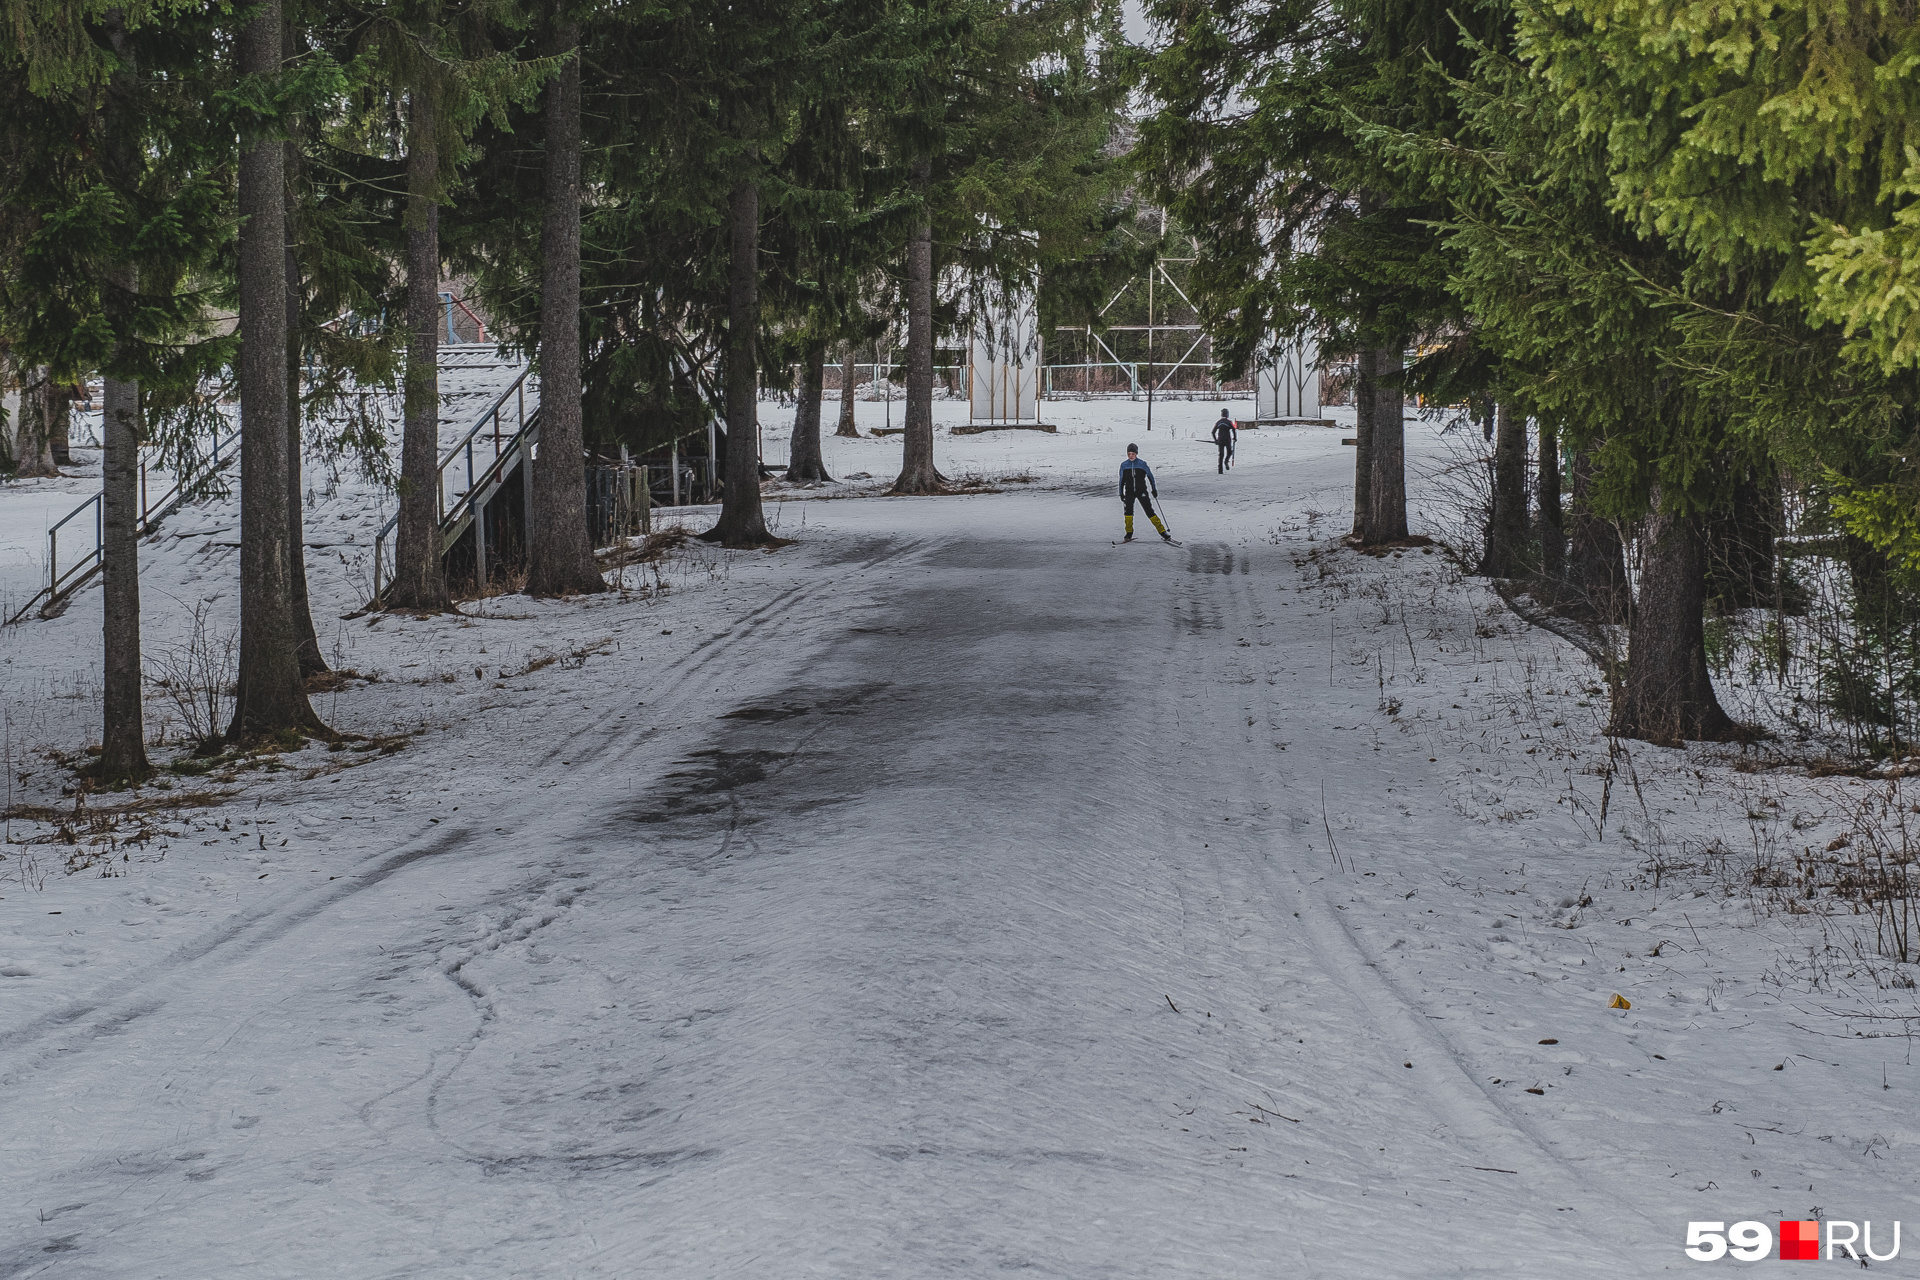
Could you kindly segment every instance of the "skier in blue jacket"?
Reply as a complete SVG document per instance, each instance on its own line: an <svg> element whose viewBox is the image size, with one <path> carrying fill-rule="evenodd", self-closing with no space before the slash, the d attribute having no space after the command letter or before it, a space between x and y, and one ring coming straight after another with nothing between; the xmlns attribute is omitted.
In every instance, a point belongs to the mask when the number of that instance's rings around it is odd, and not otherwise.
<svg viewBox="0 0 1920 1280"><path fill-rule="evenodd" d="M1164 540L1171 541L1170 533L1154 510L1150 497L1157 497L1157 486L1150 468L1138 455L1138 447L1130 443L1127 447L1127 459L1121 466L1119 476L1120 496L1123 503L1125 527L1124 542L1133 540L1133 508L1136 501L1140 504L1149 520Z"/></svg>

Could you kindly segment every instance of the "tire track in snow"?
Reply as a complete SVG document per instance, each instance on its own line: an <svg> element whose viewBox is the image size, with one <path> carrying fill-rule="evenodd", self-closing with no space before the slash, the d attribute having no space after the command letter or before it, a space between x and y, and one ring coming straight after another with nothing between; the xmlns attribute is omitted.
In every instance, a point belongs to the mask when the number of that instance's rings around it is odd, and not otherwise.
<svg viewBox="0 0 1920 1280"><path fill-rule="evenodd" d="M364 856L324 886L298 891L293 898L275 898L236 914L127 977L111 980L84 998L0 1033L0 1054L38 1046L29 1058L0 1066L0 1081L15 1083L32 1072L72 1061L64 1057L167 1007L166 997L142 995L185 969L209 961L225 964L244 958L416 864L448 855L473 841L493 838L500 823L510 837L522 824L513 820L523 797L510 790L498 793L494 805L460 822L430 826L382 852ZM764 631L789 620L804 624L808 619L793 616L793 606L831 587L834 594L848 585L846 578L826 583L818 576L784 591L748 612L737 626L707 638L675 663L669 679L655 696L654 705L688 693L693 681L740 648L761 643ZM612 727L576 758L582 763L633 750L662 731L655 725L620 725L609 708L589 728ZM928 539L886 540L876 549L858 551L850 576L925 547ZM559 760L559 752L530 767L525 782L537 787L539 776L559 774L562 787L587 775L576 766Z"/></svg>

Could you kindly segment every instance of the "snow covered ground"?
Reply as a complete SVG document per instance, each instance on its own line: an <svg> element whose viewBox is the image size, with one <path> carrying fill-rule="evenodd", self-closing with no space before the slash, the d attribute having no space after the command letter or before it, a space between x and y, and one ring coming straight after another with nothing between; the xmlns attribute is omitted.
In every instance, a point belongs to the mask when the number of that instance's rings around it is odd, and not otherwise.
<svg viewBox="0 0 1920 1280"><path fill-rule="evenodd" d="M98 590L57 618L0 631L12 802L58 809L75 842L44 842L56 821L13 820L0 885L0 1275L72 1277L975 1276L1002 1269L1065 1277L1641 1276L1680 1268L1687 1221L1830 1217L1888 1223L1914 1214L1920 1127L1904 1017L1920 1016L1906 969L1875 956L1870 921L1751 887L1750 863L1836 839L1871 783L1740 768L1736 750L1607 744L1604 693L1584 656L1516 619L1437 550L1365 557L1343 547L1353 455L1324 427L1246 432L1235 472L1214 474L1209 405L1158 406L1151 437L1135 404L1051 404L1062 432L939 437L940 465L1000 491L927 500L873 497L898 468L898 438L827 441L829 469L870 480L769 494L787 549L733 554L694 544L601 597L557 604L500 596L455 618L356 617L377 501L347 484L309 508L313 586L328 656L365 676L315 700L325 718L370 740L76 804L44 750L78 751L97 717ZM231 626L235 564L217 502L185 514L144 550L149 644L183 645L197 601ZM1120 545L1112 475L1127 439L1142 444L1183 547ZM0 490L6 555L36 518ZM1450 447L1425 425L1409 433L1416 471ZM769 408L768 455L783 456L782 411Z"/></svg>

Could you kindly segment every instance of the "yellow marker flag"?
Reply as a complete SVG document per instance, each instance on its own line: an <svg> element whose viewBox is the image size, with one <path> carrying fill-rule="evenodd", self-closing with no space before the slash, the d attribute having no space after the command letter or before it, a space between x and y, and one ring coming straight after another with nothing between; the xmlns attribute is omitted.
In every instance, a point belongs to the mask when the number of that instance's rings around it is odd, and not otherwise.
<svg viewBox="0 0 1920 1280"><path fill-rule="evenodd" d="M1631 1009L1632 1006L1630 1002L1618 993L1614 994L1608 1007L1612 1009Z"/></svg>

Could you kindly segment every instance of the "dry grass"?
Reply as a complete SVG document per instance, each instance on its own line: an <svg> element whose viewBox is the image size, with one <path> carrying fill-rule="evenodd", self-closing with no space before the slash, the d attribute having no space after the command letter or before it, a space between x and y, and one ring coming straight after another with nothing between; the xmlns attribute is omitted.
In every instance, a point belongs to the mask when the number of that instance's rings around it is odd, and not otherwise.
<svg viewBox="0 0 1920 1280"><path fill-rule="evenodd" d="M541 646L534 649L526 662L520 667L510 670L502 668L499 673L499 680L516 679L553 666L563 669L583 667L589 657L606 652L615 645L612 637L605 637L591 643L560 652Z"/></svg>
<svg viewBox="0 0 1920 1280"><path fill-rule="evenodd" d="M377 675L369 675L352 668L343 668L317 673L306 678L303 684L309 693L336 692L348 687L354 680L370 683L377 681Z"/></svg>
<svg viewBox="0 0 1920 1280"><path fill-rule="evenodd" d="M157 794L139 796L126 802L102 805L87 804L88 792L76 793L74 808L70 811L36 804L16 804L0 815L15 820L53 823L83 822L91 829L93 824L187 809L211 807L227 800L231 793L206 791L178 792L163 791Z"/></svg>
<svg viewBox="0 0 1920 1280"><path fill-rule="evenodd" d="M630 565L662 562L685 545L694 535L687 529L677 525L648 534L637 544L628 541L596 553L603 570L625 567Z"/></svg>
<svg viewBox="0 0 1920 1280"><path fill-rule="evenodd" d="M15 805L3 815L10 820L39 824L49 828L41 834L15 838L0 857L0 862L13 861L12 873L24 887L43 889L51 868L39 860L34 847L60 851L59 872L68 876L90 871L106 877L124 875L134 861L147 861L161 855L147 853L155 839L180 835L166 827L167 816L189 809L210 808L230 798L230 793L203 791L146 795L123 803L90 806L88 791L78 791L70 811L39 805Z"/></svg>

